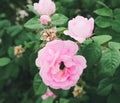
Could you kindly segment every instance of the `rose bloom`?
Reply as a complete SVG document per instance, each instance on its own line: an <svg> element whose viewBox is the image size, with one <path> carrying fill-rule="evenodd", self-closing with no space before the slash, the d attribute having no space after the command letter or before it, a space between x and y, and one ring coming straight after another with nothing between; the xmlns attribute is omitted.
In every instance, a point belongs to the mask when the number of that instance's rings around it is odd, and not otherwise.
<svg viewBox="0 0 120 103"><path fill-rule="evenodd" d="M45 47L38 52L38 56L36 60L36 65L41 68L39 73L42 78L43 82L48 86L55 89L62 89L66 90L75 85L78 81L80 77L83 72L84 68L86 68L86 61L84 57L76 54L78 50L78 48L77 44L69 40L65 41L59 40L53 40L55 41L48 42Z"/></svg>
<svg viewBox="0 0 120 103"><path fill-rule="evenodd" d="M56 97L56 96L53 92L48 89L47 89L46 93L40 97L44 100L47 99L49 97L57 98Z"/></svg>
<svg viewBox="0 0 120 103"><path fill-rule="evenodd" d="M50 15L54 13L56 9L55 4L52 0L40 0L39 3L34 3L34 9L41 15Z"/></svg>
<svg viewBox="0 0 120 103"><path fill-rule="evenodd" d="M86 40L84 39L91 37L93 35L94 23L94 19L92 18L88 19L81 16L78 16L69 21L68 26L68 30L64 31L64 34L67 35L71 36L73 38L81 43L82 43Z"/></svg>
<svg viewBox="0 0 120 103"><path fill-rule="evenodd" d="M48 25L51 21L51 17L48 15L42 15L40 18L40 20L41 24L46 25Z"/></svg>

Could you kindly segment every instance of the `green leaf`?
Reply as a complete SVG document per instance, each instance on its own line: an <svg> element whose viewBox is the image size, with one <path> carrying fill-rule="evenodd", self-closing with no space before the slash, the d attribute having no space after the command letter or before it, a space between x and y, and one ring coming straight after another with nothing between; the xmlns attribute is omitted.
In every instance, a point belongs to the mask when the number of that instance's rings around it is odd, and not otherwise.
<svg viewBox="0 0 120 103"><path fill-rule="evenodd" d="M11 35L13 38L15 36L22 31L23 27L22 29L22 26L18 25L16 26L11 26L7 28L7 33Z"/></svg>
<svg viewBox="0 0 120 103"><path fill-rule="evenodd" d="M42 102L42 98L37 98L35 102L36 103L41 103Z"/></svg>
<svg viewBox="0 0 120 103"><path fill-rule="evenodd" d="M120 24L120 20L113 20L112 25L112 29L115 30L115 31L120 33L120 28L119 30Z"/></svg>
<svg viewBox="0 0 120 103"><path fill-rule="evenodd" d="M60 103L69 103L70 102L69 99L67 99L61 98L60 101Z"/></svg>
<svg viewBox="0 0 120 103"><path fill-rule="evenodd" d="M14 47L9 47L8 49L8 53L9 57L13 58L14 56Z"/></svg>
<svg viewBox="0 0 120 103"><path fill-rule="evenodd" d="M17 36L14 40L15 40L15 44L17 45L21 45L24 44L25 41L29 41L30 40L28 36L27 35L29 34L22 33L22 34ZM28 33L29 33L29 32L28 31Z"/></svg>
<svg viewBox="0 0 120 103"><path fill-rule="evenodd" d="M54 99L51 97L48 98L42 101L42 103L53 103Z"/></svg>
<svg viewBox="0 0 120 103"><path fill-rule="evenodd" d="M120 8L116 8L114 11L114 18L118 19L119 21L120 17Z"/></svg>
<svg viewBox="0 0 120 103"><path fill-rule="evenodd" d="M36 60L37 57L37 53L31 53L29 57L29 65L31 68L35 68L36 66L35 66L35 62L32 62ZM33 69L32 70L33 70Z"/></svg>
<svg viewBox="0 0 120 103"><path fill-rule="evenodd" d="M19 68L18 65L12 63L9 65L7 65L6 70L7 70L6 74L8 77L12 77L16 78L17 77L19 72Z"/></svg>
<svg viewBox="0 0 120 103"><path fill-rule="evenodd" d="M91 43L89 44L84 48L82 52L83 52L83 56L86 58L88 67L91 67L92 66L100 60L102 53L102 51L100 45L99 45L96 43Z"/></svg>
<svg viewBox="0 0 120 103"><path fill-rule="evenodd" d="M100 44L100 45L105 43L111 40L112 38L112 36L108 35L102 35L98 36L95 36L91 38L97 43Z"/></svg>
<svg viewBox="0 0 120 103"><path fill-rule="evenodd" d="M51 91L55 94L60 97L67 97L69 94L69 90L67 90L57 89L57 90L49 87Z"/></svg>
<svg viewBox="0 0 120 103"><path fill-rule="evenodd" d="M117 68L120 64L120 55L119 51L113 48L111 49L109 49L103 53L102 57L100 61L100 70L101 68L100 73L107 75L105 76L113 76Z"/></svg>
<svg viewBox="0 0 120 103"><path fill-rule="evenodd" d="M25 50L26 49L31 47L34 43L34 41L26 42L25 40L24 45Z"/></svg>
<svg viewBox="0 0 120 103"><path fill-rule="evenodd" d="M38 99L34 102L37 103L41 103L42 102L42 98L36 98Z"/></svg>
<svg viewBox="0 0 120 103"><path fill-rule="evenodd" d="M0 22L0 28L7 27L9 27L11 24L9 20L3 20L1 21Z"/></svg>
<svg viewBox="0 0 120 103"><path fill-rule="evenodd" d="M31 19L26 22L24 26L29 29L43 29L44 26L41 24L39 18L35 17Z"/></svg>
<svg viewBox="0 0 120 103"><path fill-rule="evenodd" d="M0 103L4 103L5 100L4 99L0 99Z"/></svg>
<svg viewBox="0 0 120 103"><path fill-rule="evenodd" d="M11 60L8 58L6 57L2 57L4 58L0 58L0 65L1 67L6 65L9 64Z"/></svg>
<svg viewBox="0 0 120 103"><path fill-rule="evenodd" d="M113 30L110 28L102 28L96 27L94 31L95 33L95 35L112 35L113 34Z"/></svg>
<svg viewBox="0 0 120 103"><path fill-rule="evenodd" d="M4 31L6 30L2 29L0 31L0 38L4 35Z"/></svg>
<svg viewBox="0 0 120 103"><path fill-rule="evenodd" d="M85 40L84 43L86 45L87 45L93 42L94 41L90 38L89 38Z"/></svg>
<svg viewBox="0 0 120 103"><path fill-rule="evenodd" d="M111 93L108 98L107 103L120 103L120 95L116 93Z"/></svg>
<svg viewBox="0 0 120 103"><path fill-rule="evenodd" d="M116 48L114 49L120 50L120 43L116 42L109 42L108 46L111 48Z"/></svg>
<svg viewBox="0 0 120 103"><path fill-rule="evenodd" d="M95 20L96 25L99 27L103 28L110 27L112 24L112 19L111 18L98 16Z"/></svg>
<svg viewBox="0 0 120 103"><path fill-rule="evenodd" d="M108 8L108 6L101 1L98 0L97 3L106 8Z"/></svg>
<svg viewBox="0 0 120 103"><path fill-rule="evenodd" d="M6 13L1 13L0 18L1 19L6 17Z"/></svg>
<svg viewBox="0 0 120 103"><path fill-rule="evenodd" d="M67 28L63 27L59 27L58 29L57 27L57 32L62 32Z"/></svg>
<svg viewBox="0 0 120 103"><path fill-rule="evenodd" d="M106 96L111 92L112 88L112 86L111 79L107 78L104 79L99 82L99 85L97 89L97 93L102 96Z"/></svg>
<svg viewBox="0 0 120 103"><path fill-rule="evenodd" d="M34 78L34 83L33 84L34 90L36 95L41 95L45 93L47 89L47 87L42 81L39 74L36 74Z"/></svg>
<svg viewBox="0 0 120 103"><path fill-rule="evenodd" d="M113 81L113 89L115 92L120 94L120 69L119 68L120 68L119 66L118 69L117 70L119 69L119 73L118 70L117 73L118 74L114 76Z"/></svg>
<svg viewBox="0 0 120 103"><path fill-rule="evenodd" d="M24 35L28 36L26 37L30 39L28 40L34 41L35 40L35 36L36 36L33 32L29 32ZM41 35L40 34L39 31L37 34ZM40 40L39 38L41 37L37 38Z"/></svg>
<svg viewBox="0 0 120 103"><path fill-rule="evenodd" d="M54 14L52 17L52 25L58 26L63 25L68 21L68 17L67 17L62 14Z"/></svg>
<svg viewBox="0 0 120 103"><path fill-rule="evenodd" d="M93 12L101 16L107 16L112 17L113 15L112 10L109 8L100 8L102 9L98 9Z"/></svg>
<svg viewBox="0 0 120 103"><path fill-rule="evenodd" d="M16 78L18 76L19 70L18 65L15 64L15 63L12 63L8 64L8 65L3 68L5 69L0 69L0 78L1 76L0 80L4 80L12 77L12 78Z"/></svg>

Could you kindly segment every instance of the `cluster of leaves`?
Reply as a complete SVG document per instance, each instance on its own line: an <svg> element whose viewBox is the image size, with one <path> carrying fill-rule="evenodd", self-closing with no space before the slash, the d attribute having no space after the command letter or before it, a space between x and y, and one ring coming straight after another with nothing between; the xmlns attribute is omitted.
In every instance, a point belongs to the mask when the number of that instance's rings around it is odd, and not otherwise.
<svg viewBox="0 0 120 103"><path fill-rule="evenodd" d="M74 103L72 102L79 103L119 103L120 99L120 52L120 28L119 30L120 24L120 8L118 8L120 4L120 0L60 0L53 0L56 2L57 10L57 14L52 15L52 25L57 27L57 36L62 39L69 39L74 40L67 36L63 35L63 31L66 29L67 25L68 17L71 18L77 15L83 15L88 17L92 16L95 17L95 22L96 24L94 34L92 38L86 40L80 47L78 54L82 54L87 60L87 64L88 66L85 70L81 79L78 83L79 86L81 86L82 82L85 82L84 88L85 94L77 98L74 98L72 92L73 88L67 91L63 90L55 90L51 88L52 92L53 92L59 97L55 99L49 98L43 101L41 97L46 91L47 87L42 81L38 74L38 70L35 65L35 59L37 55L37 51L43 47L47 43L40 40L40 32L44 29L50 28L48 26L44 26L40 24L38 14L35 13L32 6L28 5L29 10L33 11L36 16L31 19L24 25L13 25L10 21L6 19L0 18L0 93L1 91L0 98L0 103L34 103L32 102L39 103L51 103L55 102L64 103ZM22 57L18 58L14 55L14 46L22 45L25 50ZM27 31L24 27L28 28ZM68 15L66 16L63 15Z"/></svg>
<svg viewBox="0 0 120 103"><path fill-rule="evenodd" d="M2 17L0 20L0 93L1 91L0 98L0 103L18 103L19 100L19 103L23 103L28 102L33 103L33 101L36 97L31 95L34 95L34 92L32 86L33 85L32 81L33 77L37 71L35 64L33 61L35 60L37 54L36 53L36 48L38 48L39 47L34 47L34 43L39 43L40 41L35 38L38 38L34 36L33 32L24 30L22 25L12 25L10 21L6 19L2 20ZM22 57L18 58L14 55L14 47L21 45L24 47L25 51ZM34 98L31 98L32 97Z"/></svg>
<svg viewBox="0 0 120 103"><path fill-rule="evenodd" d="M118 29L120 25L120 20L119 22L120 17L119 12L120 12L120 8L115 8L111 9L113 5L114 8L116 3L116 7L119 3L119 1L117 5L116 0L112 2L110 2L110 5L106 5L101 2L98 3L102 5L100 9L98 9L93 12L98 15L95 20L96 25L97 25L95 29L95 35L99 35L103 36L104 35L108 35L112 37L112 40L111 40L107 43L104 44L102 48L102 55L99 63L98 64L97 68L98 70L96 74L97 74L97 80L95 81L99 80L98 86L96 90L97 94L101 96L103 97L101 98L107 98L100 102L106 101L104 102L111 103L119 103L120 99L120 87L119 82L120 84L120 79L118 78L120 69L120 38L120 33L119 29ZM104 37L102 40L103 40L106 38ZM111 6L111 8L109 7L108 6Z"/></svg>

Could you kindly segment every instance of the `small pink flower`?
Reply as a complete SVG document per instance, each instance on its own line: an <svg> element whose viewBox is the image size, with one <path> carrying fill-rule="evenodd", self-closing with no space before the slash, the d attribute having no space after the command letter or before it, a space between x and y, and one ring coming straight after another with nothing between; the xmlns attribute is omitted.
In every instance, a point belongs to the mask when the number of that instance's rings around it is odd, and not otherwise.
<svg viewBox="0 0 120 103"><path fill-rule="evenodd" d="M51 87L55 89L62 89L66 90L75 85L78 81L84 69L85 67L86 69L86 61L84 57L76 54L78 50L78 48L77 44L69 40L65 41L59 40L53 40L55 41L48 42L45 47L38 52L38 56L36 60L36 65L41 68L39 73L42 78L43 81L46 85Z"/></svg>
<svg viewBox="0 0 120 103"><path fill-rule="evenodd" d="M34 3L34 9L41 15L50 15L54 13L56 9L55 3L51 0L40 0L39 3Z"/></svg>
<svg viewBox="0 0 120 103"><path fill-rule="evenodd" d="M81 16L78 16L69 21L68 26L68 30L64 31L64 35L65 34L70 36L81 43L82 43L86 40L84 39L91 37L93 35L94 23L94 19L92 18L88 19Z"/></svg>
<svg viewBox="0 0 120 103"><path fill-rule="evenodd" d="M42 15L40 18L40 20L41 24L46 25L48 25L51 21L51 17L48 15Z"/></svg>
<svg viewBox="0 0 120 103"><path fill-rule="evenodd" d="M56 96L53 92L48 89L47 89L46 93L43 95L42 96L43 101L44 100L48 98L49 97L57 98L56 97Z"/></svg>

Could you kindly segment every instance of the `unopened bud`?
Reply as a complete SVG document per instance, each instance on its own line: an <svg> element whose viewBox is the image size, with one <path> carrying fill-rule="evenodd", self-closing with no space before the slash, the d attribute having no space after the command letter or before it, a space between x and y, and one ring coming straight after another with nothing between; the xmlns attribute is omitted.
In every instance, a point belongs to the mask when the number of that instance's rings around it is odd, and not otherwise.
<svg viewBox="0 0 120 103"><path fill-rule="evenodd" d="M43 15L40 17L40 21L42 25L48 25L51 21L51 17L48 15Z"/></svg>

